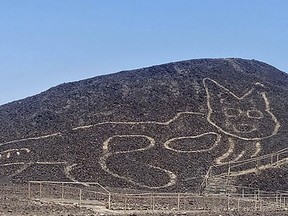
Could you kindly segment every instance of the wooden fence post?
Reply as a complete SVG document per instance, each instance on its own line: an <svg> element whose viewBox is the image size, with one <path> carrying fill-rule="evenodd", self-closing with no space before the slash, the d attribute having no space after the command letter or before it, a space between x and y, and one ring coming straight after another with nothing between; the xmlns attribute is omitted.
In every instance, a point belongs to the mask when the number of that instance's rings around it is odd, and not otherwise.
<svg viewBox="0 0 288 216"><path fill-rule="evenodd" d="M177 199L177 210L180 211L180 194L178 194Z"/></svg>
<svg viewBox="0 0 288 216"><path fill-rule="evenodd" d="M183 210L187 209L186 208L186 204L185 206L186 202L185 196L184 195L182 199L183 201Z"/></svg>
<svg viewBox="0 0 288 216"><path fill-rule="evenodd" d="M229 161L228 166L227 178L226 185L226 193L230 194L228 193L231 193L229 191L230 179L231 169L231 165Z"/></svg>
<svg viewBox="0 0 288 216"><path fill-rule="evenodd" d="M282 207L282 195L280 191L279 196L279 206Z"/></svg>
<svg viewBox="0 0 288 216"><path fill-rule="evenodd" d="M155 209L155 199L153 193L152 195L152 211L156 210Z"/></svg>
<svg viewBox="0 0 288 216"><path fill-rule="evenodd" d="M111 193L109 193L108 196L108 209L111 210Z"/></svg>
<svg viewBox="0 0 288 216"><path fill-rule="evenodd" d="M79 205L81 208L82 198L82 189L80 189L79 192Z"/></svg>
<svg viewBox="0 0 288 216"><path fill-rule="evenodd" d="M31 200L31 184L29 180L28 185L28 199Z"/></svg>
<svg viewBox="0 0 288 216"><path fill-rule="evenodd" d="M278 208L278 193L276 193L276 205Z"/></svg>
<svg viewBox="0 0 288 216"><path fill-rule="evenodd" d="M254 207L256 212L257 208L257 199L255 199L255 206Z"/></svg>
<svg viewBox="0 0 288 216"><path fill-rule="evenodd" d="M126 215L127 205L127 195L125 193L124 198L124 211Z"/></svg>
<svg viewBox="0 0 288 216"><path fill-rule="evenodd" d="M42 197L42 182L40 182L39 185L39 194L41 200Z"/></svg>
<svg viewBox="0 0 288 216"><path fill-rule="evenodd" d="M254 191L255 206L254 207L256 212L257 208L257 201L258 197L257 199L258 193L258 189L257 191L255 190Z"/></svg>
<svg viewBox="0 0 288 216"><path fill-rule="evenodd" d="M230 195L228 193L227 200L227 211L231 210L230 209Z"/></svg>
<svg viewBox="0 0 288 216"><path fill-rule="evenodd" d="M237 210L240 211L240 198L238 198L237 201Z"/></svg>
<svg viewBox="0 0 288 216"><path fill-rule="evenodd" d="M62 181L61 186L61 199L64 200L64 183Z"/></svg>

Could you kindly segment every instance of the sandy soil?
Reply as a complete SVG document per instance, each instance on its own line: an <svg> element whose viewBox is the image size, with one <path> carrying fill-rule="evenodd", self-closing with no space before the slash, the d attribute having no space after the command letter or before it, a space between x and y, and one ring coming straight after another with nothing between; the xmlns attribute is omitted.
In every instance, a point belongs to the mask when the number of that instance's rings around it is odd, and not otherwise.
<svg viewBox="0 0 288 216"><path fill-rule="evenodd" d="M129 215L133 216L140 215L156 216L165 215L171 215L208 216L272 216L288 216L288 211L260 212L236 212L238 211L230 212L183 212L179 213L175 212L171 213L165 212L144 212L139 211L129 212L120 211L114 212L110 212L107 210L99 208L89 208L81 207L78 205L67 205L51 202L47 202L40 200L29 200L28 198L27 187L24 185L6 185L0 184L0 216L65 216L78 216L119 215Z"/></svg>
<svg viewBox="0 0 288 216"><path fill-rule="evenodd" d="M81 208L77 206L68 206L51 203L46 203L34 201L30 201L26 199L10 196L12 197L5 197L1 196L0 203L1 203L0 210L0 215L3 216L22 216L27 215L36 216L88 216L97 215L96 213L91 210L85 208Z"/></svg>
<svg viewBox="0 0 288 216"><path fill-rule="evenodd" d="M6 185L0 184L0 216L23 216L27 215L36 216L88 216L97 215L95 212L89 209L80 207L75 205L64 205L53 203L48 203L37 200L29 200L28 197L27 187L19 185Z"/></svg>

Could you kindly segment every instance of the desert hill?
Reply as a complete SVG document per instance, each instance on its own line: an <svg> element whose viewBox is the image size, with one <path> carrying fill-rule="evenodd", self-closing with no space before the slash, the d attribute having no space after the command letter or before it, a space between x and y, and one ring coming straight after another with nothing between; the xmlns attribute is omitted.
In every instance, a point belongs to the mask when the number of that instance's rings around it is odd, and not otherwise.
<svg viewBox="0 0 288 216"><path fill-rule="evenodd" d="M57 180L98 182L107 187L133 188L142 190L179 191L191 191L200 186L210 166L215 165L220 167L218 172L226 172L227 165L234 164L284 151L288 148L287 136L288 104L288 75L272 66L255 60L234 59L204 59L183 61L96 77L76 82L61 84L35 96L0 106L0 181ZM270 190L288 189L285 172L286 166L286 156L280 158L279 167L268 166L269 162L265 161L256 165L262 168L255 172L244 173L252 167L239 166L237 172L243 172L235 178L235 183L265 187L271 178L275 184L270 186Z"/></svg>

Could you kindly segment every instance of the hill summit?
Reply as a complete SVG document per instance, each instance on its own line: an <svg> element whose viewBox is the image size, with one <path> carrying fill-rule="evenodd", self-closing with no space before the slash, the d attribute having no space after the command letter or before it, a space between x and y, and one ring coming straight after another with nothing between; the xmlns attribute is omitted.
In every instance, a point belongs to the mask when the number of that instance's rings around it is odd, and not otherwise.
<svg viewBox="0 0 288 216"><path fill-rule="evenodd" d="M288 189L286 169L288 141L288 109L288 75L265 63L254 60L230 59L200 59L177 62L117 73L59 85L35 96L0 106L0 181L57 180L89 182L97 182L109 188L128 188L157 191L191 191L200 186L208 175L230 175L233 180L233 184L260 187L271 190Z"/></svg>

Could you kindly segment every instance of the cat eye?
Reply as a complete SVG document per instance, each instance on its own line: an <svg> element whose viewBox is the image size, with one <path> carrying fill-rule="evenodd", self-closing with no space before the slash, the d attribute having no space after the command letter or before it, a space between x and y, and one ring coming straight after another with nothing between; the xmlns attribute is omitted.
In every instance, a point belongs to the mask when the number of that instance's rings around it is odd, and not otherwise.
<svg viewBox="0 0 288 216"><path fill-rule="evenodd" d="M237 117L241 114L241 110L239 109L232 108L228 108L224 110L225 115L228 117Z"/></svg>
<svg viewBox="0 0 288 216"><path fill-rule="evenodd" d="M247 112L247 116L250 118L260 119L264 117L262 116L264 116L262 112L258 110L248 110Z"/></svg>

